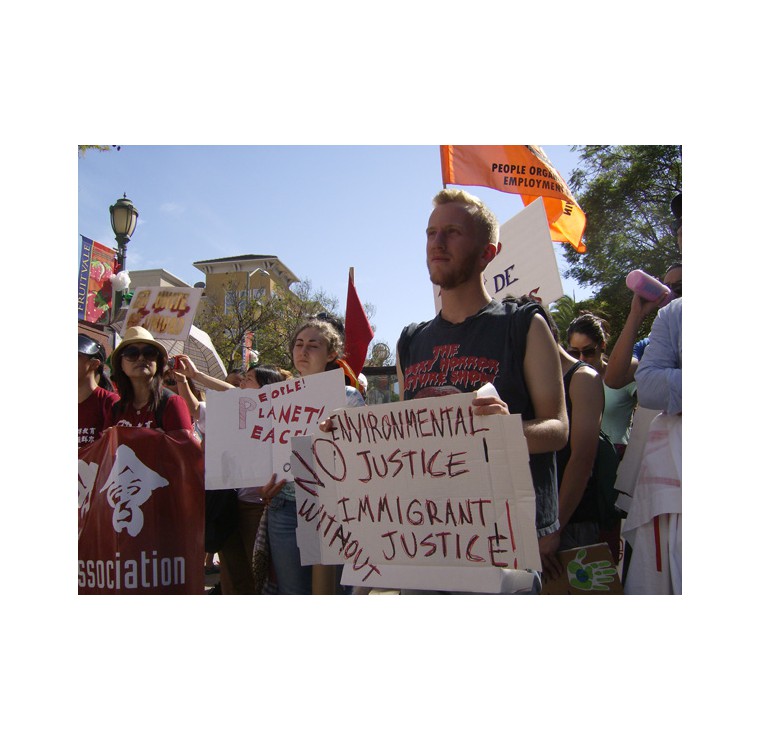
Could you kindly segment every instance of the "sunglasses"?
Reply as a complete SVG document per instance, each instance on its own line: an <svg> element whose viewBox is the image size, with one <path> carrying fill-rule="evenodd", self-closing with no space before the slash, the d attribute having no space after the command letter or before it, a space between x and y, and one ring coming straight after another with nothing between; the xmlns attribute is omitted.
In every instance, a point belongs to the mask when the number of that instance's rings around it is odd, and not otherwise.
<svg viewBox="0 0 760 740"><path fill-rule="evenodd" d="M567 349L568 354L575 358L579 358L582 356L587 358L594 357L597 351L598 346L594 346L593 348L589 348L577 349L572 347Z"/></svg>
<svg viewBox="0 0 760 740"><path fill-rule="evenodd" d="M676 296L681 297L682 295L682 281L681 280L671 283L665 283L666 285Z"/></svg>
<svg viewBox="0 0 760 740"><path fill-rule="evenodd" d="M134 345L130 345L122 350L121 356L132 362L136 361L141 355L148 361L156 360L160 353L156 347L149 345L144 346L140 348Z"/></svg>

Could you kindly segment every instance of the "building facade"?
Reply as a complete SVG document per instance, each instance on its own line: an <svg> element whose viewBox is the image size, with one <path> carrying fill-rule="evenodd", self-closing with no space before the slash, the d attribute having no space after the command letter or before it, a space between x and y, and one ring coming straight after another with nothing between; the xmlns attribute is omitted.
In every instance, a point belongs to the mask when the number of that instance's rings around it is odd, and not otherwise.
<svg viewBox="0 0 760 740"><path fill-rule="evenodd" d="M290 290L290 285L301 281L291 270L274 255L243 255L195 262L192 264L206 276L204 297L217 306L229 306L234 301L266 300L279 290Z"/></svg>

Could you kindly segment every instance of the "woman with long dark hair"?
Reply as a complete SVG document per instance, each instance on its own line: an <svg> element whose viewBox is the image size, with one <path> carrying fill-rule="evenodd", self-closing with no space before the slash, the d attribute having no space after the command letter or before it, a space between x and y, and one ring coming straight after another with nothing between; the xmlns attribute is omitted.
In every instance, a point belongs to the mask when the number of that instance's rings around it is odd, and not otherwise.
<svg viewBox="0 0 760 740"><path fill-rule="evenodd" d="M142 326L128 328L123 339L111 354L112 379L121 397L112 409L109 426L113 425L161 429L167 432L185 430L192 434L193 426L187 405L181 397L163 388L163 375L168 362L167 350Z"/></svg>

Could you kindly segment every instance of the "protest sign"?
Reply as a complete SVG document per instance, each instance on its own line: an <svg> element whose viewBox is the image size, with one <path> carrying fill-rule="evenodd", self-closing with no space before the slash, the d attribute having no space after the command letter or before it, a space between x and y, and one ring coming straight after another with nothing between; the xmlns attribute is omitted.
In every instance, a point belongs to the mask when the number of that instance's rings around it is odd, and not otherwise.
<svg viewBox="0 0 760 740"><path fill-rule="evenodd" d="M484 286L493 299L501 301L507 296L518 298L525 295L539 301L546 307L564 294L542 199L538 199L501 226L499 236L501 248L483 273ZM441 310L440 288L433 285L436 312Z"/></svg>
<svg viewBox="0 0 760 740"><path fill-rule="evenodd" d="M619 575L613 561L611 551L607 543L599 543L557 552L563 574L559 577L551 580L544 578L541 593L551 595L618 595L623 593Z"/></svg>
<svg viewBox="0 0 760 740"><path fill-rule="evenodd" d="M78 589L80 594L204 594L204 495L202 454L196 441L185 432L166 433L158 430L115 426L106 430L101 438L79 451L79 486Z"/></svg>
<svg viewBox="0 0 760 740"><path fill-rule="evenodd" d="M116 253L113 249L80 235L80 257L78 299L78 319L93 323L97 323L110 308L112 299L112 284L109 279L114 273Z"/></svg>
<svg viewBox="0 0 760 740"><path fill-rule="evenodd" d="M147 330L157 339L187 339L203 292L202 288L162 287L137 287L134 291L124 323L124 330L134 326L141 326Z"/></svg>
<svg viewBox="0 0 760 740"><path fill-rule="evenodd" d="M331 411L346 404L344 375L341 369L295 378L256 389L233 389L222 392L207 391L205 453L207 489L259 486L265 484L275 472L278 480L292 480L290 453L291 438L310 434L317 430L319 420L326 418Z"/></svg>
<svg viewBox="0 0 760 740"><path fill-rule="evenodd" d="M430 588L429 574L436 569L438 588L461 590L498 590L498 585L468 588L469 574L482 568L499 573L498 568L541 568L535 526L535 498L520 415L475 416L471 404L474 394L456 394L360 408L342 409L332 415L334 430L293 441L293 471L296 488L298 519L297 537L303 563L344 564L343 584L395 588L401 570L407 585Z"/></svg>

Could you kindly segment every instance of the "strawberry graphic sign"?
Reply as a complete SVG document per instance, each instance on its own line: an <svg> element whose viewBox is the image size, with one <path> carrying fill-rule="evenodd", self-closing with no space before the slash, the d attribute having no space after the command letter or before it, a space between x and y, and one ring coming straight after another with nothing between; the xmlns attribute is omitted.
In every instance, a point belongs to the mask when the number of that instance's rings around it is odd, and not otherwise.
<svg viewBox="0 0 760 740"><path fill-rule="evenodd" d="M110 278L115 273L116 253L113 249L80 235L80 257L78 299L78 319L94 323L105 321L108 317L108 313L112 304L112 284Z"/></svg>

